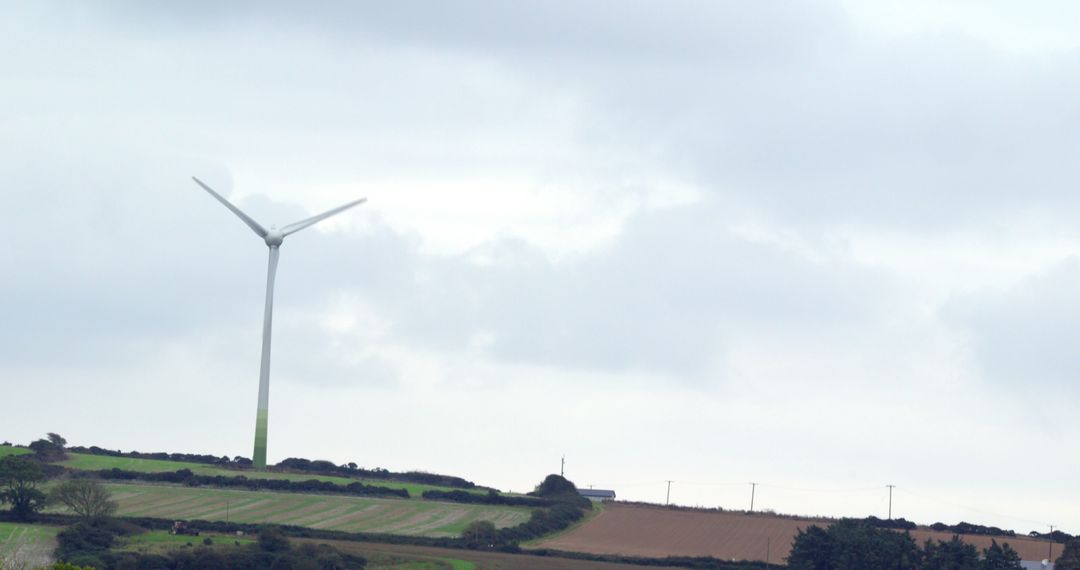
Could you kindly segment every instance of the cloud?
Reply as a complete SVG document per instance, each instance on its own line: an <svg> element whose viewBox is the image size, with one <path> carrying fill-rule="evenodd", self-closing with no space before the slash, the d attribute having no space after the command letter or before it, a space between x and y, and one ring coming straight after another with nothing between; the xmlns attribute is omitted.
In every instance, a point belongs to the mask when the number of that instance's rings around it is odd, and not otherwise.
<svg viewBox="0 0 1080 570"><path fill-rule="evenodd" d="M432 348L465 350L481 339L487 355L504 361L610 372L631 370L701 378L721 364L727 342L749 332L870 325L889 301L889 282L883 274L854 266L841 255L816 260L768 243L746 240L724 225L721 205L708 201L640 214L627 222L613 246L596 253L553 263L541 251L518 239L497 240L462 255L423 255L387 235L384 244L375 247L364 238L334 239L312 247L302 264L334 264L333 259L354 259L359 262L339 266L339 283L361 284L353 293L365 296L386 325L385 340L405 344L421 343Z"/></svg>
<svg viewBox="0 0 1080 570"><path fill-rule="evenodd" d="M1043 273L1031 277L1004 291L989 291L957 296L943 308L943 314L950 323L966 332L970 337L981 373L985 378L1004 385L1046 388L1056 391L1072 391L1080 374L1080 361L1072 347L1073 340L1080 334L1080 304L1076 300L1075 292L1080 285L1080 259L1071 256Z"/></svg>

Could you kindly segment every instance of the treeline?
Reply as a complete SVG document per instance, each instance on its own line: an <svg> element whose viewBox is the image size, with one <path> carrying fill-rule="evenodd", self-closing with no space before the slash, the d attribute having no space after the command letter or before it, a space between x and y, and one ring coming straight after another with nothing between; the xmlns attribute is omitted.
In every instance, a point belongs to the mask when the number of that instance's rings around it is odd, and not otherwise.
<svg viewBox="0 0 1080 570"><path fill-rule="evenodd" d="M449 491L429 490L422 493L423 498L429 500L445 501L462 503L515 506L536 507L540 508L549 507L555 504L552 500L533 497L506 496L490 491L486 494L468 492L460 490Z"/></svg>
<svg viewBox="0 0 1080 570"><path fill-rule="evenodd" d="M963 521L954 525L947 525L938 521L929 527L936 531L951 532L955 534L970 535L978 535L996 537L1005 537L1010 538L1018 536L1015 531L992 526L987 526L964 522ZM1065 544L1080 537L1080 535L1075 536L1059 530L1055 530L1049 534L1036 531L1029 532L1026 536Z"/></svg>
<svg viewBox="0 0 1080 570"><path fill-rule="evenodd" d="M315 568L329 570L351 570L365 568L365 558L341 552L328 545L305 544L295 548L279 529L272 527L259 528L257 543L220 550L206 547L214 544L211 538L204 539L201 546L189 549L182 548L153 553L111 550L119 543L120 536L127 536L143 530L105 520L92 523L81 522L66 528L57 535L57 557L80 567L85 566L100 570L127 569L179 570L196 569L243 569L258 570L270 568Z"/></svg>
<svg viewBox="0 0 1080 570"><path fill-rule="evenodd" d="M300 458L288 458L276 464L270 469L290 470L322 475L390 480L465 489L472 489L478 487L475 483L460 477L415 471L405 472L394 472L378 467L370 469L360 467L352 462L340 466L326 460L311 460ZM73 446L65 448L68 452L103 456L170 461L181 461L237 469L249 469L252 464L250 459L239 456L234 457L181 453L124 451L104 449L98 446Z"/></svg>
<svg viewBox="0 0 1080 570"><path fill-rule="evenodd" d="M252 464L251 460L240 456L231 459L226 456L218 456L203 454L153 452L147 453L135 451L127 452L106 449L96 446L85 447L79 446L69 446L67 452L92 455L170 461L179 461L227 467L231 466L246 467Z"/></svg>
<svg viewBox="0 0 1080 570"><path fill-rule="evenodd" d="M1017 532L992 526L985 526L961 521L960 523L953 525L949 525L939 522L930 525L930 528L936 531L951 532L957 534L1011 537L1015 537Z"/></svg>
<svg viewBox="0 0 1080 570"><path fill-rule="evenodd" d="M275 467L279 468L318 474L393 480L438 486L468 489L477 488L476 484L463 478L453 476L415 471L405 472L392 472L381 468L367 469L358 467L355 463L351 463L339 466L329 461L323 460L310 460L299 458L288 458L278 463Z"/></svg>
<svg viewBox="0 0 1080 570"><path fill-rule="evenodd" d="M980 551L974 546L964 542L956 535L949 541L927 541L920 547L908 532L896 532L890 529L879 528L863 520L845 519L824 529L818 526L811 526L796 533L787 562L790 570L829 570L843 568L868 570L1022 570L1019 554L1006 543L1000 545L992 539L991 546Z"/></svg>
<svg viewBox="0 0 1080 570"><path fill-rule="evenodd" d="M904 518L890 519L881 519L874 516L870 516L859 520L861 520L870 525L879 528L902 530L913 530L917 528L917 524Z"/></svg>
<svg viewBox="0 0 1080 570"><path fill-rule="evenodd" d="M517 526L500 529L495 532L495 545L510 546L516 547L518 543L542 537L542 536L563 530L582 519L584 515L581 509L574 505L565 503L560 503L546 509L534 509L528 521Z"/></svg>
<svg viewBox="0 0 1080 570"><path fill-rule="evenodd" d="M162 472L152 473L131 471L114 468L95 471L69 471L73 477L91 477L110 480L133 480L180 484L189 486L236 487L252 490L264 490L294 492L314 492L361 496L375 496L405 498L411 497L406 489L383 487L354 482L344 485L319 480L293 481L282 479L270 479L250 478L240 475L229 477L218 475L213 476L196 474L188 469L181 469L174 472Z"/></svg>

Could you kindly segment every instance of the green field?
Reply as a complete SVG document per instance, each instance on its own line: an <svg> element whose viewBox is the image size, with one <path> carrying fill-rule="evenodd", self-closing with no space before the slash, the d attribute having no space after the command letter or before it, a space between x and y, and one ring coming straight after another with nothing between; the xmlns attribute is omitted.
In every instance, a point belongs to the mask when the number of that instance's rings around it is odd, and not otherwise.
<svg viewBox="0 0 1080 570"><path fill-rule="evenodd" d="M118 550L147 553L152 552L159 552L177 546L181 546L189 544L203 546L205 539L210 538L215 548L250 544L256 542L253 538L242 536L208 533L202 533L198 536L182 535L174 535L166 531L150 531L134 535L123 538Z"/></svg>
<svg viewBox="0 0 1080 570"><path fill-rule="evenodd" d="M11 455L19 455L26 454L30 453L30 450L25 448L20 447L8 446L0 446L0 457Z"/></svg>
<svg viewBox="0 0 1080 570"><path fill-rule="evenodd" d="M52 553L56 546L55 538L60 529L58 527L0 522L0 561L20 561L27 562L30 567L42 566L51 562Z"/></svg>
<svg viewBox="0 0 1080 570"><path fill-rule="evenodd" d="M71 453L68 460L57 463L71 469L93 471L116 468L132 471L145 472L171 472L186 468L199 475L214 476L219 475L229 477L240 475L253 479L282 479L294 481L320 480L344 485L358 481L366 484L398 489L406 489L412 498L419 499L425 490L440 490L445 491L454 489L444 487L377 479L361 479L336 476L325 476L312 474L283 472L235 470L204 464L189 462L131 458Z"/></svg>
<svg viewBox="0 0 1080 570"><path fill-rule="evenodd" d="M354 532L370 532L428 536L457 536L473 520L490 520L499 528L515 526L528 520L531 512L529 508L370 498L345 496L234 490L194 487L133 484L105 484L120 505L118 514L122 516L142 516L180 520L226 520L245 523L275 523Z"/></svg>

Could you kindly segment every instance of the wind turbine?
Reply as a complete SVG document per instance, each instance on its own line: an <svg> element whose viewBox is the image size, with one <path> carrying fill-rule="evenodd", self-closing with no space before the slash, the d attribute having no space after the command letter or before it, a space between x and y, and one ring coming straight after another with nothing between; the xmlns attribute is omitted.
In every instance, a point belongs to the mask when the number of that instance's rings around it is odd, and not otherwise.
<svg viewBox="0 0 1080 570"><path fill-rule="evenodd" d="M195 182L235 214L263 240L269 249L269 257L263 328L258 401L253 458L254 468L263 469L266 465L268 410L268 399L273 297L274 284L279 254L279 249L286 237L301 230L348 209L365 202L367 198L361 198L312 217L287 225L280 229L271 226L269 231L196 177L192 177Z"/></svg>

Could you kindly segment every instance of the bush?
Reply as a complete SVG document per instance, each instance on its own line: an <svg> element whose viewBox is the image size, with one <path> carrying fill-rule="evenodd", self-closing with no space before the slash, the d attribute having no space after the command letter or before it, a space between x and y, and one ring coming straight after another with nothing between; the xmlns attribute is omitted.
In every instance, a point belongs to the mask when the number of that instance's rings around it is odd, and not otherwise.
<svg viewBox="0 0 1080 570"><path fill-rule="evenodd" d="M58 545L57 554L62 559L74 561L74 557L81 555L93 555L107 550L113 546L118 533L108 527L81 522L66 528L58 533L57 538Z"/></svg>
<svg viewBox="0 0 1080 570"><path fill-rule="evenodd" d="M572 504L584 509L588 510L592 509L591 501L580 495L575 485L567 479L559 475L550 474L529 495L553 500L559 502Z"/></svg>
<svg viewBox="0 0 1080 570"><path fill-rule="evenodd" d="M181 484L191 486L238 487L250 490L269 490L291 492L310 492L331 493L361 496L375 496L409 498L409 492L405 489L384 487L355 482L344 485L313 479L305 481L292 481L285 479L268 479L250 478L240 475L229 477L218 475L196 475L189 469L181 469L174 472L160 472L146 473L112 468L112 469L84 472L74 472L72 476L82 478L95 476L107 480L137 480Z"/></svg>
<svg viewBox="0 0 1080 570"><path fill-rule="evenodd" d="M289 550L290 546L289 541L281 530L277 528L268 526L260 529L258 535L258 545L262 550L270 552L280 552Z"/></svg>
<svg viewBox="0 0 1080 570"><path fill-rule="evenodd" d="M500 495L492 490L485 494L467 492L460 490L449 491L430 490L422 492L422 497L428 500L445 501L474 504L482 504L537 507L549 507L556 503L552 500L532 497L521 497Z"/></svg>

